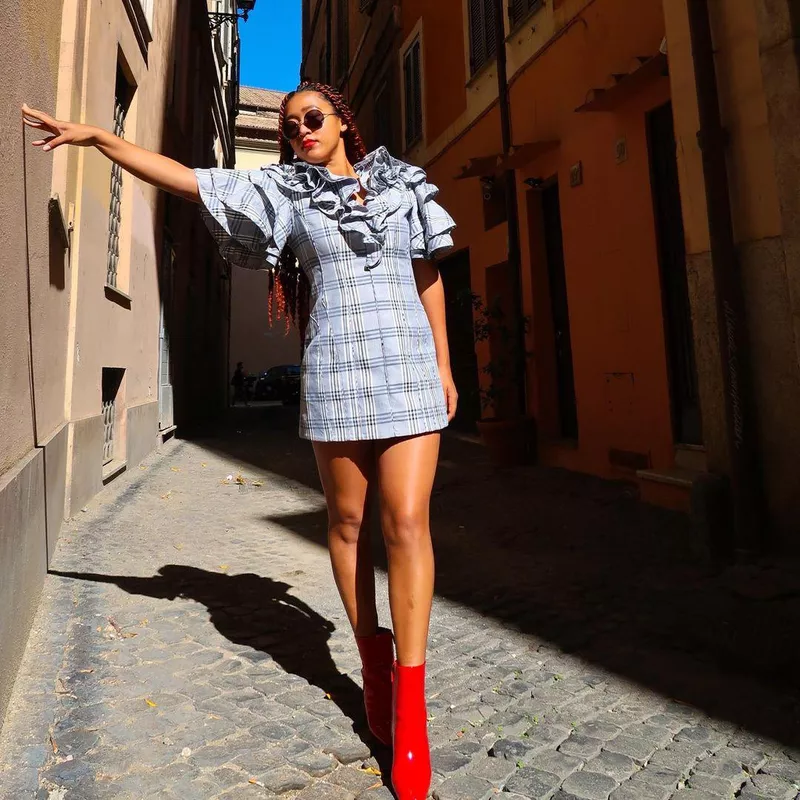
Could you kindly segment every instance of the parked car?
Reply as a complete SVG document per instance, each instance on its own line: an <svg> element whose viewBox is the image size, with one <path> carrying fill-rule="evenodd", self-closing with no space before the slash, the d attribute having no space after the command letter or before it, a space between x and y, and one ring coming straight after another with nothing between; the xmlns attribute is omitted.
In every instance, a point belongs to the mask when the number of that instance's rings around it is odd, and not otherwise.
<svg viewBox="0 0 800 800"><path fill-rule="evenodd" d="M300 385L300 365L281 365L272 367L263 373L256 382L255 387L254 400L271 400L282 401L285 405L299 401Z"/></svg>

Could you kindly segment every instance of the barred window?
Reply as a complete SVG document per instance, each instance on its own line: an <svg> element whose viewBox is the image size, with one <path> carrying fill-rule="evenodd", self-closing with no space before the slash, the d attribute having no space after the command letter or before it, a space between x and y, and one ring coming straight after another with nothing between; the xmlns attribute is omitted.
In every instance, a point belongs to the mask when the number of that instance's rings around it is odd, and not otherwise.
<svg viewBox="0 0 800 800"><path fill-rule="evenodd" d="M120 234L122 213L121 206L123 175L122 168L114 162L111 171L109 220L109 229L106 283L113 287L117 286ZM113 131L116 136L124 139L125 131L125 123L132 95L132 90L120 65L118 64L114 103L114 118Z"/></svg>
<svg viewBox="0 0 800 800"><path fill-rule="evenodd" d="M117 409L116 402L124 371L118 368L102 368L102 414L104 435L103 440L103 466L114 460L116 449L116 435Z"/></svg>

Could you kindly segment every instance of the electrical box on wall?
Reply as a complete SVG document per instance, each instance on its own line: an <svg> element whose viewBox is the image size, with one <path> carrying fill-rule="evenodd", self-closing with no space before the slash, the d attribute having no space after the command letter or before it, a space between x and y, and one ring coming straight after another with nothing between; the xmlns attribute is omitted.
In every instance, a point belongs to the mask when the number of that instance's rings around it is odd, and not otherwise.
<svg viewBox="0 0 800 800"><path fill-rule="evenodd" d="M583 184L583 169L582 162L580 161L570 167L570 186L574 188Z"/></svg>

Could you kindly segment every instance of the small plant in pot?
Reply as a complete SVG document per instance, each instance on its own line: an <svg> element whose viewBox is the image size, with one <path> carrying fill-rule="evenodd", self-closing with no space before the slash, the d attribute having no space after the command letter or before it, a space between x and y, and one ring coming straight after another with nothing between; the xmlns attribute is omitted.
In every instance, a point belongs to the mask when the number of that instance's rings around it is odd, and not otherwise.
<svg viewBox="0 0 800 800"><path fill-rule="evenodd" d="M490 358L480 371L489 378L480 389L482 417L477 423L478 430L494 462L503 465L517 465L535 461L536 445L536 427L534 418L524 412L519 382L523 380L527 361L533 354L524 347L531 320L526 316L519 321L505 312L500 298L496 298L487 305L480 296L472 294L475 342L487 341L490 346ZM493 411L492 416L484 416L487 410Z"/></svg>

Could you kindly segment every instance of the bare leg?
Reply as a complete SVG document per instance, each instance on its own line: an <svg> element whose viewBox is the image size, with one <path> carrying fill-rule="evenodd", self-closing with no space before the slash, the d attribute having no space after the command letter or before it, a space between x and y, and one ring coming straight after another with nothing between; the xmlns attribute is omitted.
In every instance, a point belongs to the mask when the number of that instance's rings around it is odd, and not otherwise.
<svg viewBox="0 0 800 800"><path fill-rule="evenodd" d="M370 479L374 472L374 447L372 442L314 442L314 450L328 508L328 545L335 581L351 625L357 636L368 636L377 632L378 620L375 599L374 569L372 559L369 532L368 491Z"/></svg>
<svg viewBox="0 0 800 800"><path fill-rule="evenodd" d="M389 596L394 629L398 663L404 666L416 666L425 663L434 578L434 562L429 523L430 498L439 453L440 435L436 433L410 438L377 442L378 454L377 462L383 532L387 548L389 571Z"/></svg>

